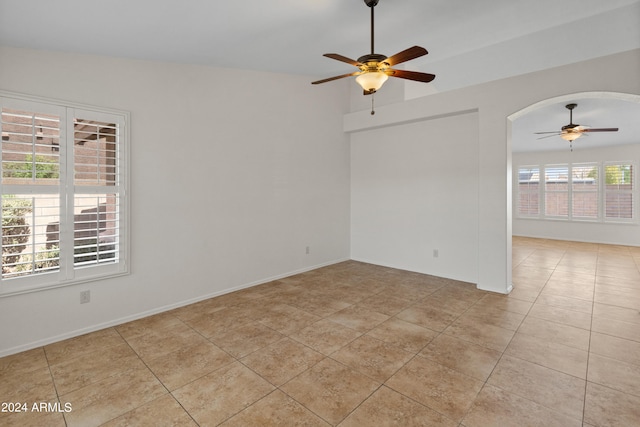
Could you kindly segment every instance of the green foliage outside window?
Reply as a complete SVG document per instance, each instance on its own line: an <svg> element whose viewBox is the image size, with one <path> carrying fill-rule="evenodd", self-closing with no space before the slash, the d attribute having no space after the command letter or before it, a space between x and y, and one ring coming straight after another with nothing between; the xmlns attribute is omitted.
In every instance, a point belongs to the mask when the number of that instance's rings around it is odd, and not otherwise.
<svg viewBox="0 0 640 427"><path fill-rule="evenodd" d="M607 185L624 184L631 184L631 165L610 165L605 167L605 182Z"/></svg>
<svg viewBox="0 0 640 427"><path fill-rule="evenodd" d="M21 178L33 178L34 163L32 154L27 154L24 161L20 162L6 162L3 166L3 175L6 177ZM59 179L59 167L57 159L41 155L35 155L35 173L37 179L43 179L48 178Z"/></svg>
<svg viewBox="0 0 640 427"><path fill-rule="evenodd" d="M26 215L32 213L32 205L30 200L13 198L5 195L2 199L2 269L3 273L8 272L12 265L17 262L25 248L30 236L30 228L26 221Z"/></svg>

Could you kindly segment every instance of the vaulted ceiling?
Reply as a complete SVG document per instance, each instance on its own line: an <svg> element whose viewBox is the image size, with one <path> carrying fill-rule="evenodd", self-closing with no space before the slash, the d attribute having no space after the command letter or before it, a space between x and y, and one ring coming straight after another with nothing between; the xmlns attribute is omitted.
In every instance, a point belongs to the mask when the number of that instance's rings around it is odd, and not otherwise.
<svg viewBox="0 0 640 427"><path fill-rule="evenodd" d="M322 57L322 53L337 53L353 58L369 53L369 9L362 0L251 0L237 1L203 0L111 0L104 2L81 0L0 0L0 45L150 60L158 60L305 75L311 80L354 71L349 65ZM407 69L437 74L436 80L431 84L435 91L443 91L633 49L640 48L640 0L490 0L380 0L375 9L376 52L389 56L413 45L423 46L429 51L428 55L405 64ZM566 123L556 120L538 125L541 130L554 129ZM582 108L575 111L578 118L586 109Z"/></svg>

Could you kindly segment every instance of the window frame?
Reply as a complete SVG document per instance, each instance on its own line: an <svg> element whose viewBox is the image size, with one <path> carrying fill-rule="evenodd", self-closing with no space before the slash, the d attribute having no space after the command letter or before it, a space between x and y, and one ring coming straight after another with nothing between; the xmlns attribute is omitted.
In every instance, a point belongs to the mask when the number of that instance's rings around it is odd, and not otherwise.
<svg viewBox="0 0 640 427"><path fill-rule="evenodd" d="M637 166L635 161L626 161L585 161L574 163L525 164L516 166L514 177L518 182L515 198L519 201L522 194L528 194L528 192L521 192L520 179L520 173L526 170L538 169L539 173L538 198L538 215L522 213L519 204L514 206L514 217L518 219L530 219L554 221L581 222L611 224L639 224L637 203L639 195L636 176ZM623 166L630 165L632 169L631 174L631 189L622 191L630 193L632 213L630 218L607 217L606 208L606 198L607 192L606 183L606 166ZM597 195L597 217L588 217L575 215L574 208L574 193L581 193L582 191L574 189L574 168L582 167L591 166L596 167L597 181ZM546 200L547 196L547 168L562 168L566 166L568 178L566 194L568 199L568 212L567 216L559 215L551 215L547 214ZM559 190L550 193L564 193Z"/></svg>
<svg viewBox="0 0 640 427"><path fill-rule="evenodd" d="M0 174L0 194L27 194L42 195L42 190L60 197L59 210L59 227L60 240L66 241L66 245L60 245L60 259L59 268L55 271L8 278L0 277L0 297L38 291L111 278L129 274L129 265L130 241L129 222L130 202L129 198L130 172L129 168L130 148L130 112L66 101L8 92L0 90L0 109L19 109L41 113L52 112L60 116L58 153L59 157L59 186L6 184ZM74 247L73 242L75 238L74 199L84 194L100 196L99 190L107 190L105 186L95 185L88 189L76 183L74 176L74 144L75 138L74 119L77 113L84 114L88 120L102 118L117 123L119 127L117 141L117 181L107 194L115 194L117 210L115 214L117 218L118 254L116 261L86 266L74 266Z"/></svg>
<svg viewBox="0 0 640 427"><path fill-rule="evenodd" d="M609 223L638 223L637 215L638 211L637 204L638 197L637 182L637 167L635 163L630 161L605 161L602 166L602 182L603 190L602 215L604 220ZM608 190L606 182L606 166L631 166L631 190L612 190L614 189ZM610 192L618 194L622 194L629 193L631 200L631 218L611 217L607 217L607 196Z"/></svg>

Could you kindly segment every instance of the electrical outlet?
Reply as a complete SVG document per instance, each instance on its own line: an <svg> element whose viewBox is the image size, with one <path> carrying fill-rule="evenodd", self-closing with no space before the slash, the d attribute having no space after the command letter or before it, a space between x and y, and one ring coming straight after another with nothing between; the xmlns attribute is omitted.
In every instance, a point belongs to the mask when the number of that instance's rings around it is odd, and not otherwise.
<svg viewBox="0 0 640 427"><path fill-rule="evenodd" d="M306 254L310 254L310 247L308 246L306 246L305 252Z"/></svg>
<svg viewBox="0 0 640 427"><path fill-rule="evenodd" d="M90 301L90 290L80 291L80 303L82 304L89 303Z"/></svg>
<svg viewBox="0 0 640 427"><path fill-rule="evenodd" d="M438 249L434 249L433 252L433 256L434 258L438 258L439 254L439 250Z"/></svg>

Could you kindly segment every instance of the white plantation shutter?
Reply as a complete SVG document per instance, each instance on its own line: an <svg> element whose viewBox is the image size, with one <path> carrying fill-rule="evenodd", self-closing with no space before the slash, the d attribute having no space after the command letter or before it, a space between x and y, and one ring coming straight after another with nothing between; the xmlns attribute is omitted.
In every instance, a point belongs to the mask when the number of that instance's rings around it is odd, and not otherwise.
<svg viewBox="0 0 640 427"><path fill-rule="evenodd" d="M0 96L2 141L2 148L0 152L2 207L2 274L0 278L0 295L72 283L126 273L126 243L125 224L127 203L126 196L126 127L128 117L126 113L77 108L50 101L44 102Z"/></svg>
<svg viewBox="0 0 640 427"><path fill-rule="evenodd" d="M634 166L630 163L607 163L604 165L605 175L605 218L610 220L627 221L634 219L634 179Z"/></svg>
<svg viewBox="0 0 640 427"><path fill-rule="evenodd" d="M569 170L567 165L549 165L544 167L545 182L544 189L545 199L545 216L550 217L556 217L567 218L569 214Z"/></svg>
<svg viewBox="0 0 640 427"><path fill-rule="evenodd" d="M635 168L633 162L592 162L588 163L518 166L517 204L514 214L520 218L606 222L637 222ZM543 185L539 184L541 175Z"/></svg>
<svg viewBox="0 0 640 427"><path fill-rule="evenodd" d="M525 166L518 168L518 191L517 212L519 217L535 217L539 216L540 210L539 196L540 190L540 169L536 166Z"/></svg>
<svg viewBox="0 0 640 427"><path fill-rule="evenodd" d="M572 213L571 217L574 219L581 219L594 220L599 218L599 194L598 165L595 163L587 163L585 164L575 164L571 166L571 205Z"/></svg>

